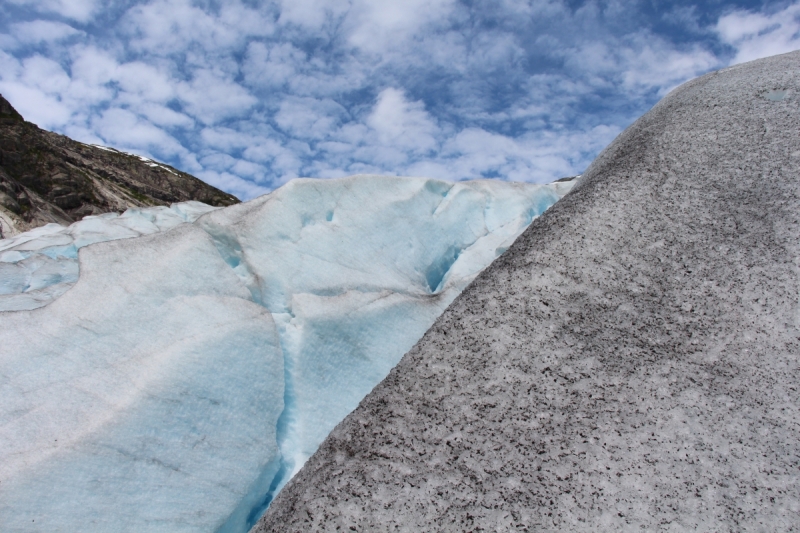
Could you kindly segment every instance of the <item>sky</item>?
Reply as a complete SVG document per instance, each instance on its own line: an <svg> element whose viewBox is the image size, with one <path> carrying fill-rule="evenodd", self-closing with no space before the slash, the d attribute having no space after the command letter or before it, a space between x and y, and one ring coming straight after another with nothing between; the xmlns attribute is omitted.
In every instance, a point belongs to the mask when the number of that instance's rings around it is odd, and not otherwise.
<svg viewBox="0 0 800 533"><path fill-rule="evenodd" d="M489 178L540 183L581 173L606 145L668 92L686 80L723 67L800 48L800 2L630 0L626 1L526 0L405 0L398 2L367 0L3 0L0 4L0 91L28 121L81 141L113 147L169 163L245 200L266 193L296 177L330 178L362 173L417 176L454 180Z"/></svg>

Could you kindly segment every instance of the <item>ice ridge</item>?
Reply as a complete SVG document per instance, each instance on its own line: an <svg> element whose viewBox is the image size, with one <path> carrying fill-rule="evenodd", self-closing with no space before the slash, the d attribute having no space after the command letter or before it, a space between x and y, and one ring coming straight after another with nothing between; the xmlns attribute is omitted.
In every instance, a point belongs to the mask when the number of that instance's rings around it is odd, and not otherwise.
<svg viewBox="0 0 800 533"><path fill-rule="evenodd" d="M425 179L358 176L337 180L295 180L265 197L219 210L194 202L88 218L67 228L52 225L0 242L0 323L0 383L5 393L0 405L0 524L3 530L107 530L111 519L132 531L246 531L331 431L388 372L473 278L509 246L530 222L570 189L571 183L536 185L487 181L448 183ZM45 502L40 496L50 486L57 487ZM47 391L53 400L42 400L39 391ZM106 391L116 382L123 392Z"/></svg>

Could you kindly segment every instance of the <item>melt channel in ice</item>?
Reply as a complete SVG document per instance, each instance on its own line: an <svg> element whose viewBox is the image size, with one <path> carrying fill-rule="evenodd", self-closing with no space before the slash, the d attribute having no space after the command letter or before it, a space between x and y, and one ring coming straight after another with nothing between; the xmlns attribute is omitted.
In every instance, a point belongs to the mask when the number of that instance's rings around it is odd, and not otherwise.
<svg viewBox="0 0 800 533"><path fill-rule="evenodd" d="M489 181L451 183L415 178L357 176L336 180L294 180L271 194L221 210L193 202L84 219L67 228L51 225L0 242L0 468L0 531L247 531L277 493L329 433L390 370L475 276L503 252L533 220L568 191L572 183L537 185Z"/></svg>

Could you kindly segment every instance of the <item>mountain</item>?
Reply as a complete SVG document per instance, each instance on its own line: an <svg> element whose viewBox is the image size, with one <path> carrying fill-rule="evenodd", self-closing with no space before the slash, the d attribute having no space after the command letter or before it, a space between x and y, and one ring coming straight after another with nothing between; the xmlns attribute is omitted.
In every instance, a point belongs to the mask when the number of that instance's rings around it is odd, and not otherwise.
<svg viewBox="0 0 800 533"><path fill-rule="evenodd" d="M222 209L189 202L88 217L67 227L52 224L0 241L0 531L164 531L247 532L273 497L343 417L379 382L470 281L513 242L529 223L570 190L574 183L538 185L491 180L453 183L417 178L357 176L334 180L297 179L266 196Z"/></svg>
<svg viewBox="0 0 800 533"><path fill-rule="evenodd" d="M12 236L20 232L52 222L68 225L86 216L109 212L120 212L130 207L154 206L193 200L216 206L225 206L238 203L238 199L168 165L106 147L87 145L58 134L43 130L28 122L0 94L0 238Z"/></svg>
<svg viewBox="0 0 800 533"><path fill-rule="evenodd" d="M534 222L506 252L467 287L401 361L333 432L276 499L254 531L675 531L792 530L800 523L800 422L800 78L800 51L731 67L691 81L674 90L605 149L564 198Z"/></svg>

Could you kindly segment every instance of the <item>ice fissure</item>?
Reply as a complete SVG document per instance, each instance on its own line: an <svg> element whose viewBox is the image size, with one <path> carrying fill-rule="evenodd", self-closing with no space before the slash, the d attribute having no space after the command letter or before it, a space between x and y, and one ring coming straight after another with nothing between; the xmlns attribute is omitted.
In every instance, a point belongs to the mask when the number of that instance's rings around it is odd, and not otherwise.
<svg viewBox="0 0 800 533"><path fill-rule="evenodd" d="M443 255L436 259L434 263L429 266L425 273L428 288L431 293L437 293L441 288L442 284L451 268L461 254L462 250L456 246L452 246L447 249Z"/></svg>
<svg viewBox="0 0 800 533"><path fill-rule="evenodd" d="M199 227L209 234L220 256L239 278L250 293L254 302L264 307L263 295L261 289L261 283L257 273L251 268L246 259L241 245L234 235L224 229L217 226L206 224L199 224Z"/></svg>
<svg viewBox="0 0 800 533"><path fill-rule="evenodd" d="M0 242L0 311L0 387L0 529L26 531L34 518L37 529L102 531L121 518L129 531L247 531L328 434L390 370L473 278L517 238L530 221L571 189L571 183L537 185L484 181L448 183L416 178L357 176L339 180L296 180L262 198L220 210L193 203L88 218L67 228L53 225ZM23 474L9 467L8 457L29 464L62 433L69 437L74 425L85 430ZM39 496L50 486L57 487L46 502ZM65 377L52 375L61 367L70 371ZM47 362L42 366L24 366L23 361ZM52 401L38 397L44 391L54 395ZM112 384L127 383L122 395ZM74 510L64 518L64 505Z"/></svg>

